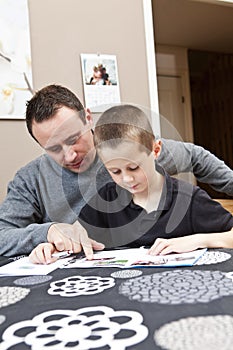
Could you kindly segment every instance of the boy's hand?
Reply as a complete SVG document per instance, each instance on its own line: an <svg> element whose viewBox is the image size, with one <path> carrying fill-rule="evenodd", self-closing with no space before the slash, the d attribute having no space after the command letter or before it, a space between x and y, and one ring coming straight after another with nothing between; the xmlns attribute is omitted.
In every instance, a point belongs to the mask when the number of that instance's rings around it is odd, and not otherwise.
<svg viewBox="0 0 233 350"><path fill-rule="evenodd" d="M200 248L204 248L205 246L201 240L201 236L203 235L195 234L193 235L187 236L167 239L157 238L151 248L149 249L148 254L153 255L165 255L173 252L174 253L182 253L192 251Z"/></svg>
<svg viewBox="0 0 233 350"><path fill-rule="evenodd" d="M38 264L49 264L56 261L58 259L54 257L51 255L57 252L58 252L53 244L49 243L41 243L35 248L33 250L30 254L29 256L29 260L31 263Z"/></svg>

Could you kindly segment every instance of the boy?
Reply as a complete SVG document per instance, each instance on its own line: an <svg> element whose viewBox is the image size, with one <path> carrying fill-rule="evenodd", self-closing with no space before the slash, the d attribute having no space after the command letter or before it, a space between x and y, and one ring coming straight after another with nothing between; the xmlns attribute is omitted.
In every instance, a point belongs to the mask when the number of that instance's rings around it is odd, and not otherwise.
<svg viewBox="0 0 233 350"><path fill-rule="evenodd" d="M161 151L161 144L155 140L151 126L144 112L136 106L126 105L112 107L104 112L95 126L94 140L96 149L100 158L114 181L105 185L99 191L80 212L78 220L88 232L89 237L96 239L109 247L127 246L131 247L150 246L149 254L155 255L189 251L204 247L215 248L233 248L233 216L218 203L214 201L200 188L173 178L166 174L162 168L154 163ZM48 262L45 257L54 252L54 246L49 243L43 243L33 250L30 256L32 262Z"/></svg>

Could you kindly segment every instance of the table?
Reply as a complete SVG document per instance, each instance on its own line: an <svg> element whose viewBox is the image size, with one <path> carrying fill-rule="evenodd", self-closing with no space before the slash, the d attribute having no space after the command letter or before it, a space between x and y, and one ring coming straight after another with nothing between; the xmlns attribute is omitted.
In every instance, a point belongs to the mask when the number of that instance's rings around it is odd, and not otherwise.
<svg viewBox="0 0 233 350"><path fill-rule="evenodd" d="M233 199L216 199L216 201L217 201L227 210L232 213L233 216Z"/></svg>
<svg viewBox="0 0 233 350"><path fill-rule="evenodd" d="M1 277L0 282L0 349L19 350L37 350L88 349L105 350L109 349L118 350L128 349L207 350L232 350L233 338L233 250L218 249L207 251L196 266L177 268L139 268L127 270L116 268L66 269L57 269L48 275L40 276L17 277L11 276ZM2 258L2 264L7 262Z"/></svg>

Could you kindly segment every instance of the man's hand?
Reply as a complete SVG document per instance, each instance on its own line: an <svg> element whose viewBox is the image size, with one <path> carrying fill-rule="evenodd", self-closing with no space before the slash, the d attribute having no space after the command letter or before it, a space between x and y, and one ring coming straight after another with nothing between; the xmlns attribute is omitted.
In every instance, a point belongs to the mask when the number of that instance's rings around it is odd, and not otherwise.
<svg viewBox="0 0 233 350"><path fill-rule="evenodd" d="M48 231L47 239L49 243L52 243L57 251L71 250L75 253L79 253L83 250L87 258L87 259L91 260L93 257L93 250L101 250L105 248L103 244L89 238L87 232L83 226L77 221L73 224L69 224L61 223L51 225Z"/></svg>
<svg viewBox="0 0 233 350"><path fill-rule="evenodd" d="M36 248L35 247L32 251L29 256L29 260L31 263L38 264L49 264L56 261L58 259L53 257L52 258L52 254L56 253L57 251L54 245L50 243L47 242L39 244Z"/></svg>

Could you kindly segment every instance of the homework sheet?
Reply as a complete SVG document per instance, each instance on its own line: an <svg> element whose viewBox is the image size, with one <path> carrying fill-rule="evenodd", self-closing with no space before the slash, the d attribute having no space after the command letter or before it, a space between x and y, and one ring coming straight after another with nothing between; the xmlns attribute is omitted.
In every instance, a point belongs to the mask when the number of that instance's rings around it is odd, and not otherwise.
<svg viewBox="0 0 233 350"><path fill-rule="evenodd" d="M0 277L3 276L7 275L18 276L39 275L46 275L61 266L63 263L62 259L58 260L55 262L49 265L37 264L30 263L28 257L24 257L0 267Z"/></svg>
<svg viewBox="0 0 233 350"><path fill-rule="evenodd" d="M128 249L112 250L96 252L94 256L93 260L88 260L84 257L71 257L64 260L64 264L59 268L82 268L105 267L116 267L120 268L141 267L164 267L191 266L195 264L201 256L205 253L207 249L202 249L190 252L179 254L171 254L163 256L152 256L148 254L148 249L143 247L139 248L133 249Z"/></svg>

